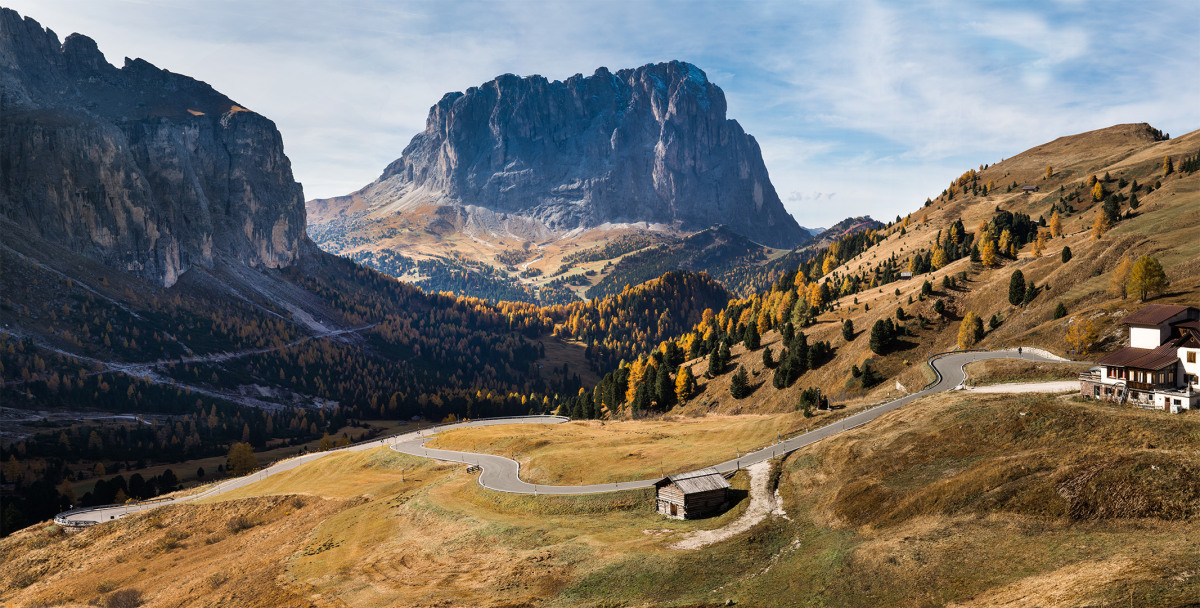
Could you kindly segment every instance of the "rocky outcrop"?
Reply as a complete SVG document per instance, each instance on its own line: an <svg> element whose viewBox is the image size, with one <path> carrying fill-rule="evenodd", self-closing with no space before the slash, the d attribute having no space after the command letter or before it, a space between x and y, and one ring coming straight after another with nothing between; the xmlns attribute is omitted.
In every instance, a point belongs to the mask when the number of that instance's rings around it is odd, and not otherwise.
<svg viewBox="0 0 1200 608"><path fill-rule="evenodd" d="M293 263L306 239L302 189L295 181L278 132L271 121L241 107L203 82L162 70L142 60L127 60L120 70L107 62L92 39L74 33L60 44L55 33L9 9L0 9L0 217L22 231L168 287L192 265L211 267L218 258L253 266L279 267Z"/></svg>
<svg viewBox="0 0 1200 608"><path fill-rule="evenodd" d="M430 110L425 131L417 135L375 183L347 197L309 202L325 218L356 214L381 218L434 205L449 205L489 212L503 218L513 215L530 219L559 234L609 223L649 222L683 230L700 230L720 223L765 245L791 248L810 237L785 210L769 178L757 143L733 120L727 119L724 93L693 65L677 61L612 72L603 67L587 78L579 74L564 81L506 75L467 91L447 94Z"/></svg>

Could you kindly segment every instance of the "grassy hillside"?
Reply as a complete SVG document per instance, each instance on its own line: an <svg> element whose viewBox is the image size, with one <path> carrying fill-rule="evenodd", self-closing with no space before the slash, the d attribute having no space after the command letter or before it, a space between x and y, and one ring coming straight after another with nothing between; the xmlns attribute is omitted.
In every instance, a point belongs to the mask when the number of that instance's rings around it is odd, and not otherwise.
<svg viewBox="0 0 1200 608"><path fill-rule="evenodd" d="M705 379L706 358L686 363L699 380L699 394L675 411L766 412L794 410L801 390L817 386L837 404L875 401L918 389L931 379L919 363L934 353L956 349L961 320L970 312L983 319L985 334L975 347L1035 346L1084 362L1123 345L1127 338L1119 319L1143 303L1109 293L1112 273L1123 257L1155 256L1172 284L1154 302L1200 305L1200 172L1163 171L1163 158L1170 156L1175 167L1200 153L1200 130L1166 141L1147 125L1123 125L1060 139L998 163L965 173L948 190L883 231L869 234L869 247L848 257L831 248L801 269L809 274L792 282L786 274L769 291L737 302L741 320L722 315L677 341L681 346L715 328L730 338L732 359L723 374ZM1062 236L1048 239L1039 257L1032 242L1016 247L1014 256L997 255L993 265L975 262L968 255L908 279L898 278L914 259L929 259L957 221L962 223L964 242L981 241L979 226L1007 213L1027 215L1035 224L1043 217L1048 224L1057 210L1061 218ZM763 364L761 349L744 352L740 323L769 316L761 341L777 358L784 345L779 327L790 319L809 342L829 342L834 351L831 360L801 375L793 386L780 390L771 385L772 371ZM1107 195L1125 197L1116 207L1121 219L1097 240L1090 230L1103 202L1093 200L1088 181L1095 175ZM1064 338L1071 323L1091 321L1099 334L1087 352L1071 352ZM895 342L878 354L869 347L872 326L886 319L902 329ZM1028 303L1011 305L1008 286L1015 270L1039 289ZM800 279L828 294L815 314L795 296ZM747 368L754 391L742 400L730 397L731 373L740 366ZM850 373L869 361L885 380L867 388ZM851 321L855 331L850 341L843 336L843 321ZM1054 319L1059 302L1068 314ZM1037 185L1038 192L1024 193L1023 185ZM1070 247L1071 260L1062 262L1063 249ZM1128 201L1135 193L1140 203L1135 210Z"/></svg>
<svg viewBox="0 0 1200 608"><path fill-rule="evenodd" d="M1184 606L1199 597L1200 419L1042 396L1012 397L944 394L886 415L876 422L791 455L780 464L779 486L788 518L770 518L743 535L696 551L667 548L690 530L719 527L737 517L745 502L718 518L685 522L663 519L652 511L649 491L577 497L528 497L482 490L460 465L441 465L383 450L333 455L207 504L167 507L68 535L45 524L0 540L0 601L13 605L88 605L124 588L142 591L147 606L322 606L449 605L507 606L720 605L730 599L742 606L914 606L957 605L1128 606ZM653 450L658 429L631 422L609 441ZM552 458L576 438L568 431L528 447L531 458ZM679 439L666 435L657 440L664 448Z"/></svg>

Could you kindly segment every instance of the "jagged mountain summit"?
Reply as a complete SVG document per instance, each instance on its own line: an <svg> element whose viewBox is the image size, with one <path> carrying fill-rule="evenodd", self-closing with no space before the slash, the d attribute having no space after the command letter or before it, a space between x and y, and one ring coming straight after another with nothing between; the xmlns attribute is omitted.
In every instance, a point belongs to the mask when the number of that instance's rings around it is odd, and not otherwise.
<svg viewBox="0 0 1200 608"><path fill-rule="evenodd" d="M170 287L191 266L211 267L219 259L238 264L275 268L295 262L306 239L302 189L294 180L279 132L271 121L240 106L205 83L158 68L145 61L127 59L120 70L107 62L92 39L75 33L60 43L55 33L9 9L0 9L0 188L0 225L24 238L38 238L155 283Z"/></svg>
<svg viewBox="0 0 1200 608"><path fill-rule="evenodd" d="M465 92L448 93L430 110L425 131L417 135L377 181L349 196L309 202L314 224L350 217L385 219L393 215L419 213L431 206L452 207L455 212L438 214L458 230L469 234L511 235L540 241L603 225L645 223L682 231L697 231L719 223L764 245L788 249L811 238L785 210L768 176L757 141L727 116L724 94L699 68L684 62L674 61L611 72L603 67L587 77L578 74L563 81L505 75Z"/></svg>

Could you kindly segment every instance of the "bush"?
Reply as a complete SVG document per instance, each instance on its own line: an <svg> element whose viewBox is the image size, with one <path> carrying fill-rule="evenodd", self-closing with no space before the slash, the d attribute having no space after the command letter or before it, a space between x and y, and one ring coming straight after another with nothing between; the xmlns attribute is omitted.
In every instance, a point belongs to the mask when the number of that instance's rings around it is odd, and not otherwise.
<svg viewBox="0 0 1200 608"><path fill-rule="evenodd" d="M230 533L235 534L251 528L255 525L249 517L242 515L237 515L226 522L226 528Z"/></svg>
<svg viewBox="0 0 1200 608"><path fill-rule="evenodd" d="M103 603L104 608L136 608L142 605L143 601L141 592L135 589L123 589L114 592L107 596Z"/></svg>

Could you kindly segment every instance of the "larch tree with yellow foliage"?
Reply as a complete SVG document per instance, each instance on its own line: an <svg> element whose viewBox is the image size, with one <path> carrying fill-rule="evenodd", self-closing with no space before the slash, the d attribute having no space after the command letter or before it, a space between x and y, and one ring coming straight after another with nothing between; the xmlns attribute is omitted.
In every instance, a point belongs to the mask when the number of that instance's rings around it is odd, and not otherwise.
<svg viewBox="0 0 1200 608"><path fill-rule="evenodd" d="M1050 232L1051 236L1056 238L1062 236L1062 221L1059 213L1056 210L1052 215L1049 224Z"/></svg>
<svg viewBox="0 0 1200 608"><path fill-rule="evenodd" d="M998 244L998 251L1007 254L1009 253L1013 244L1013 239L1011 231L1007 229L1005 229L1000 236Z"/></svg>
<svg viewBox="0 0 1200 608"><path fill-rule="evenodd" d="M1071 322L1065 338L1067 343L1073 350L1081 355L1087 355L1095 345L1099 338L1099 332L1094 322L1090 319L1085 319L1073 318Z"/></svg>
<svg viewBox="0 0 1200 608"><path fill-rule="evenodd" d="M990 267L995 265L997 252L996 245L990 240L986 240L979 249L981 263L986 267Z"/></svg>
<svg viewBox="0 0 1200 608"><path fill-rule="evenodd" d="M807 301L810 308L819 308L823 303L820 287L818 283L814 282L808 285Z"/></svg>
<svg viewBox="0 0 1200 608"><path fill-rule="evenodd" d="M1092 186L1092 196L1094 201L1097 202L1101 201L1105 198L1105 194L1104 190L1103 185L1099 180Z"/></svg>
<svg viewBox="0 0 1200 608"><path fill-rule="evenodd" d="M1032 247L1031 253L1034 258L1038 258L1042 257L1044 251L1047 232L1039 230Z"/></svg>
<svg viewBox="0 0 1200 608"><path fill-rule="evenodd" d="M837 265L837 261L833 255L826 255L822 267L822 275L828 275Z"/></svg>
<svg viewBox="0 0 1200 608"><path fill-rule="evenodd" d="M1128 256L1124 256L1114 269L1110 278L1109 293L1115 298L1125 299L1127 296L1126 288L1133 265L1132 259Z"/></svg>
<svg viewBox="0 0 1200 608"><path fill-rule="evenodd" d="M647 366L645 358L638 358L630 367L627 389L624 402L629 403L633 401L640 385L644 378Z"/></svg>
<svg viewBox="0 0 1200 608"><path fill-rule="evenodd" d="M1137 295L1141 301L1147 300L1150 295L1162 293L1170 285L1160 263L1156 258L1147 255L1140 258L1134 263L1128 279L1128 291L1130 295Z"/></svg>
<svg viewBox="0 0 1200 608"><path fill-rule="evenodd" d="M1053 174L1053 167L1050 165L1048 165L1045 170L1044 180L1045 179L1049 179Z"/></svg>
<svg viewBox="0 0 1200 608"><path fill-rule="evenodd" d="M958 347L961 349L966 349L976 344L983 337L983 327L982 320L972 311L966 314L961 322L957 338Z"/></svg>
<svg viewBox="0 0 1200 608"><path fill-rule="evenodd" d="M1109 221L1102 211L1098 210L1091 230L1091 235L1093 240L1100 240L1110 227Z"/></svg>
<svg viewBox="0 0 1200 608"><path fill-rule="evenodd" d="M932 255L931 264L935 270L945 267L948 263L948 257L944 249L939 246Z"/></svg>
<svg viewBox="0 0 1200 608"><path fill-rule="evenodd" d="M676 376L675 389L676 398L678 402L682 403L689 399L695 391L696 385L696 380L689 367L685 365L681 365Z"/></svg>

